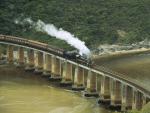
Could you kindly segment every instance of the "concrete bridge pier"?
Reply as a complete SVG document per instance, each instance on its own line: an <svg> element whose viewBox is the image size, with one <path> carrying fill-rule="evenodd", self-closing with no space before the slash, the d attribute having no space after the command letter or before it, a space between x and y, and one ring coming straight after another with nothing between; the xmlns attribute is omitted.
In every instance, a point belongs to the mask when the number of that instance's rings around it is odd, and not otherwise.
<svg viewBox="0 0 150 113"><path fill-rule="evenodd" d="M111 99L110 106L111 108L120 109L121 109L121 83L118 81L114 79L110 79L110 101Z"/></svg>
<svg viewBox="0 0 150 113"><path fill-rule="evenodd" d="M50 76L51 74L51 56L45 53L44 56L44 71L42 76Z"/></svg>
<svg viewBox="0 0 150 113"><path fill-rule="evenodd" d="M100 93L101 89L101 77L103 77L99 74L97 74L96 81L97 79L96 83L97 81L96 88L97 92Z"/></svg>
<svg viewBox="0 0 150 113"><path fill-rule="evenodd" d="M53 55L52 57L51 55L51 75L50 80L54 80L55 81L59 80L60 81L62 79L61 74L61 60L57 58L55 58L57 57Z"/></svg>
<svg viewBox="0 0 150 113"><path fill-rule="evenodd" d="M20 67L24 66L24 59L25 61L24 54L24 48L23 47L19 47L18 50L18 62L17 60L18 64L18 67Z"/></svg>
<svg viewBox="0 0 150 113"><path fill-rule="evenodd" d="M85 89L84 82L84 69L78 66L76 66L75 69L74 82L74 84L72 86L72 90L84 90Z"/></svg>
<svg viewBox="0 0 150 113"><path fill-rule="evenodd" d="M143 107L143 106L147 104L149 101L147 97L143 94L142 95L142 109Z"/></svg>
<svg viewBox="0 0 150 113"><path fill-rule="evenodd" d="M0 60L2 60L3 54L1 49L0 52Z"/></svg>
<svg viewBox="0 0 150 113"><path fill-rule="evenodd" d="M133 89L133 96L132 105L132 109L134 109L141 110L143 103L142 97L142 93L138 91L135 89Z"/></svg>
<svg viewBox="0 0 150 113"><path fill-rule="evenodd" d="M84 86L87 87L87 82L88 74L88 70L84 69L84 77L83 78Z"/></svg>
<svg viewBox="0 0 150 113"><path fill-rule="evenodd" d="M10 45L8 45L7 48L7 61L9 64L13 64L14 58L13 54L13 50L14 46Z"/></svg>
<svg viewBox="0 0 150 113"><path fill-rule="evenodd" d="M73 68L72 64L66 61L64 61L63 66L62 79L62 80L60 84L63 86L71 86L73 82L72 79L73 79L72 74L72 68Z"/></svg>
<svg viewBox="0 0 150 113"><path fill-rule="evenodd" d="M99 96L100 94L100 97L98 103L109 104L110 102L110 78L104 75L102 75L101 78L101 88Z"/></svg>
<svg viewBox="0 0 150 113"><path fill-rule="evenodd" d="M38 74L43 72L43 65L44 65L43 61L44 57L43 59L43 53L38 51L35 53L35 71L34 72Z"/></svg>
<svg viewBox="0 0 150 113"><path fill-rule="evenodd" d="M123 84L120 86L122 87L121 90L121 111L124 111L132 109L132 103L133 93L133 89L127 85Z"/></svg>
<svg viewBox="0 0 150 113"><path fill-rule="evenodd" d="M27 65L25 69L26 71L30 71L34 70L34 64L35 66L34 60L35 62L34 55L34 50L30 49L27 51Z"/></svg>
<svg viewBox="0 0 150 113"><path fill-rule="evenodd" d="M98 75L90 70L88 72L87 82L87 86L86 89L84 93L84 96L89 97L93 96L94 97L98 97L98 94L96 89L98 89L96 87L97 81L96 77Z"/></svg>

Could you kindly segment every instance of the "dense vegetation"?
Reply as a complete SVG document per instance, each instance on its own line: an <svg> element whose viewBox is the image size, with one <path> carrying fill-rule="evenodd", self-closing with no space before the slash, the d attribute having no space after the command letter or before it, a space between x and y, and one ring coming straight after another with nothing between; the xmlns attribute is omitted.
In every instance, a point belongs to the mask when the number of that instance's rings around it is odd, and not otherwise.
<svg viewBox="0 0 150 113"><path fill-rule="evenodd" d="M22 25L15 25L14 20L19 18L23 19L29 17L36 21L40 19L47 23L51 23L55 25L59 28L60 27L74 34L82 40L85 41L87 46L92 47L98 45L101 43L130 43L141 40L146 39L150 39L150 0L0 0L0 34L6 34L10 35L26 37L42 41L45 41L51 44L59 45L61 47L68 47L64 41L57 40L54 38L40 32L36 32L33 28L30 28L28 24Z"/></svg>

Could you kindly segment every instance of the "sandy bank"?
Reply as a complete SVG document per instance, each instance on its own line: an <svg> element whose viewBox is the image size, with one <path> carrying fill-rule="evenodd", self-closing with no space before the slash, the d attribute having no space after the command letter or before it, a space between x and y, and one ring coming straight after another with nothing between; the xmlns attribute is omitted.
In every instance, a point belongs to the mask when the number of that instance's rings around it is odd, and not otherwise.
<svg viewBox="0 0 150 113"><path fill-rule="evenodd" d="M92 56L94 60L99 59L103 59L103 60L108 58L112 58L125 57L139 54L144 53L150 53L150 48L141 48L141 49L127 50L112 52L107 53L109 54L95 55Z"/></svg>

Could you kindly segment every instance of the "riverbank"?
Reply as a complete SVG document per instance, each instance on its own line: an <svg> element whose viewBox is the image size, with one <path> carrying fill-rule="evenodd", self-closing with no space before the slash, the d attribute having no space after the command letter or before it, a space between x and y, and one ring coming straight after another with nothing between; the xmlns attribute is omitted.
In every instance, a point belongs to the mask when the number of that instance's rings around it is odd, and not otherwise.
<svg viewBox="0 0 150 113"><path fill-rule="evenodd" d="M150 53L150 48L142 48L140 49L126 50L121 51L111 52L105 54L97 55L93 55L92 57L94 61L101 60L102 61L106 61L108 59L117 59L119 57L120 58L127 57L140 54L145 53Z"/></svg>

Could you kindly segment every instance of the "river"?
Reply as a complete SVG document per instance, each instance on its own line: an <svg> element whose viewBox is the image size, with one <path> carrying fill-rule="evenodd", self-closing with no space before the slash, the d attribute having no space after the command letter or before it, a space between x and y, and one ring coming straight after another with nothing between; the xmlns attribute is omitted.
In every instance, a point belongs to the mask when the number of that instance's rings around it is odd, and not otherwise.
<svg viewBox="0 0 150 113"><path fill-rule="evenodd" d="M10 66L1 66L0 69L0 113L112 113L99 105L96 104L96 99L88 99L83 97L82 98L80 93L76 93L60 88L56 87L52 87L52 86L49 81L42 77L38 75L35 75L31 73L24 73L23 70Z"/></svg>
<svg viewBox="0 0 150 113"><path fill-rule="evenodd" d="M114 56L110 56L103 58L103 57L96 59L95 58L95 63L98 63L96 64L101 65L106 68L110 68L109 69L122 74L123 76L124 77L129 79L133 82L134 82L144 88L150 91L150 81L149 83L150 77L150 52L145 53L132 55L126 55L124 56L120 55Z"/></svg>
<svg viewBox="0 0 150 113"><path fill-rule="evenodd" d="M38 75L34 75L33 73L26 73L21 69L16 68L12 66L0 66L0 113L112 113L108 110L107 110L99 105L96 104L96 99L90 98L92 99L89 99L82 97L80 93L75 93L71 91L67 90L57 87L52 87L51 83L46 79ZM127 77L137 82L143 87L147 89L150 89L150 85L149 81L150 77L149 72L150 74L150 54L137 54L139 55L135 55L123 57L117 56L119 57L107 57L109 58L95 60L97 64L101 65L105 67L123 74Z"/></svg>

